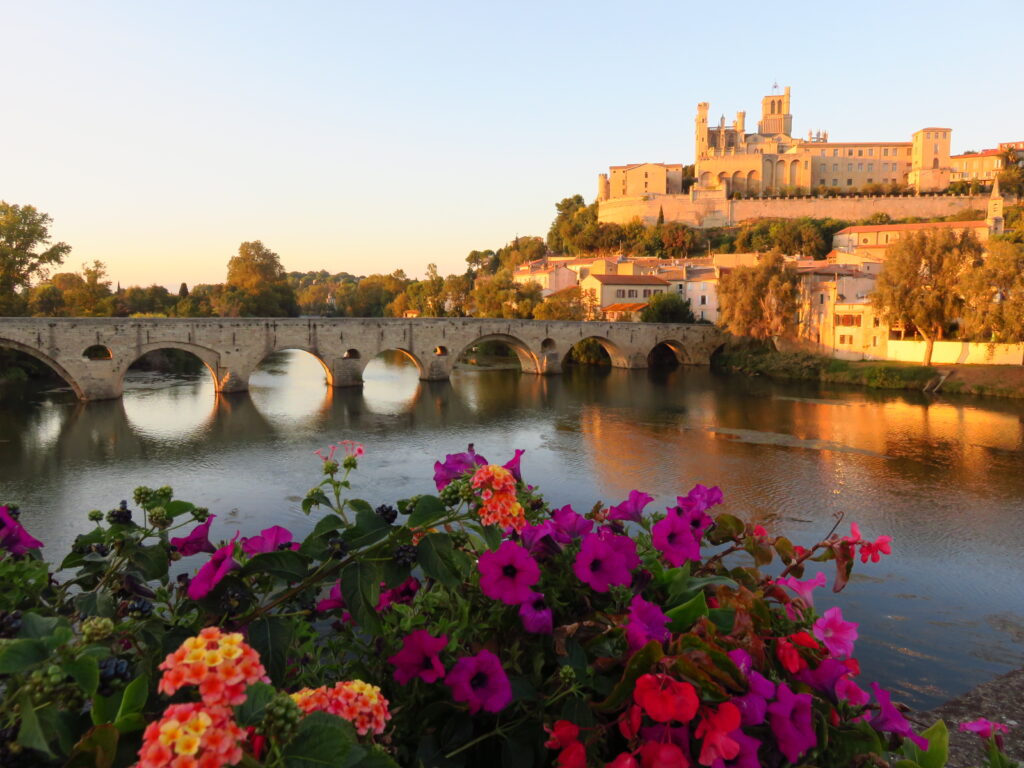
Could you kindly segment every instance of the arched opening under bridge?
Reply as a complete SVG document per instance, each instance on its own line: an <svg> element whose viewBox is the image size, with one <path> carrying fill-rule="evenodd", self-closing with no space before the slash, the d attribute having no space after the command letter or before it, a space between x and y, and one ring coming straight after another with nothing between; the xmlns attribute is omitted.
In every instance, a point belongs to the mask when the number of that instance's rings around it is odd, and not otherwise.
<svg viewBox="0 0 1024 768"><path fill-rule="evenodd" d="M492 334L476 339L461 350L456 359L457 366L461 368L482 369L516 369L526 372L535 373L540 370L540 362L525 342L514 336L503 334Z"/></svg>
<svg viewBox="0 0 1024 768"><path fill-rule="evenodd" d="M72 375L61 365L44 353L15 341L0 338L0 370L6 382L10 384L22 382L26 385L34 384L44 387L69 387L79 399L83 397L82 389Z"/></svg>
<svg viewBox="0 0 1024 768"><path fill-rule="evenodd" d="M649 368L671 369L690 362L690 357L684 345L676 340L662 340L649 350L647 358Z"/></svg>
<svg viewBox="0 0 1024 768"><path fill-rule="evenodd" d="M576 342L566 353L562 365L587 365L602 366L627 367L627 360L625 355L619 347L605 337L591 336Z"/></svg>

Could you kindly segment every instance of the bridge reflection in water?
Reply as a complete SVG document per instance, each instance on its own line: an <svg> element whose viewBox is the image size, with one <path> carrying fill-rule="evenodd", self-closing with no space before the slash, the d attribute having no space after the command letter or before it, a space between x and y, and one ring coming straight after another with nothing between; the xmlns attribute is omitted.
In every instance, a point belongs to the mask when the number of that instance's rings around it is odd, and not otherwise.
<svg viewBox="0 0 1024 768"><path fill-rule="evenodd" d="M0 500L19 500L28 529L47 543L47 553L60 553L74 535L89 528L87 509L111 509L137 485L172 485L178 496L212 508L215 539L277 523L301 535L316 522L299 510L300 496L319 479L319 462L311 451L343 438L364 441L368 450L353 478L353 494L377 504L430 489L433 461L473 443L489 460L502 461L524 447L524 474L555 502L588 511L597 500L615 504L636 487L657 497L652 509L663 509L698 481L723 487L725 511L760 520L769 530L804 543L827 532L840 511L871 536L892 535L894 555L879 564L857 567L854 586L839 596L820 593L822 607L839 602L846 617L861 624L860 656L867 676L896 687L899 697L923 708L1024 661L1024 611L1019 594L1024 546L1020 501L1024 494L1024 403L1003 400L931 399L917 393L864 392L722 376L693 366L671 370L571 370L561 377L528 376L512 371L453 371L450 383L421 381L416 367L395 359L366 366L363 388L327 388L319 362L293 351L252 374L250 392L217 394L209 377L130 376L124 399L82 404L69 393L0 405Z"/></svg>

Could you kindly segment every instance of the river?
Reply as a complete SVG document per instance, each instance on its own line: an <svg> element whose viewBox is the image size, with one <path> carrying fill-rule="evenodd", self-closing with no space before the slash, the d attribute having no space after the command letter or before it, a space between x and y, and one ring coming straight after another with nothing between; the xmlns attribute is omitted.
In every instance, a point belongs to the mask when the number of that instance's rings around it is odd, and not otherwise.
<svg viewBox="0 0 1024 768"><path fill-rule="evenodd" d="M860 622L858 652L866 680L878 679L912 707L928 708L1024 662L1024 403L831 388L717 374L703 369L633 371L579 368L548 379L507 370L457 370L450 384L418 382L415 369L397 357L372 361L361 389L329 389L318 362L303 352L284 352L271 358L252 376L250 392L217 397L209 377L129 371L124 399L81 405L67 392L54 391L0 401L0 500L20 502L27 529L45 542L50 558L62 555L75 533L88 529L87 510L112 508L138 485L171 485L177 495L215 511L215 538L280 523L300 536L314 524L299 509L300 496L320 478L314 450L343 439L361 440L367 449L353 478L355 494L376 504L432 489L432 461L471 444L498 464L523 447L523 474L553 501L587 511L599 500L617 504L634 488L650 492L661 509L698 482L723 488L726 511L761 522L769 531L806 544L828 532L838 512L859 523L866 537L893 536L893 555L876 564L857 565L849 588L839 595L817 591L818 611L839 603L846 618Z"/></svg>

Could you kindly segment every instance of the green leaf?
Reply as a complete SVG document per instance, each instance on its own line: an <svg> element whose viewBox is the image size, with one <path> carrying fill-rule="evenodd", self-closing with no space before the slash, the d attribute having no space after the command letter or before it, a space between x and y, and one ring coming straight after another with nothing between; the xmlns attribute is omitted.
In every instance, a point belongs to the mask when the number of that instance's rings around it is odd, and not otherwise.
<svg viewBox="0 0 1024 768"><path fill-rule="evenodd" d="M272 616L253 621L249 626L249 644L258 652L270 678L276 685L284 685L286 678L287 652L293 638L293 624L286 619Z"/></svg>
<svg viewBox="0 0 1024 768"><path fill-rule="evenodd" d="M308 516L313 506L330 506L330 500L321 488L318 487L311 490L303 500L301 504L302 511Z"/></svg>
<svg viewBox="0 0 1024 768"><path fill-rule="evenodd" d="M362 502L365 508L360 507L357 513L355 526L347 530L342 534L342 538L355 550L368 546L384 538L390 529L390 525L372 510L367 503Z"/></svg>
<svg viewBox="0 0 1024 768"><path fill-rule="evenodd" d="M0 647L0 675L18 673L47 659L50 655L46 645L42 640L26 639L16 639Z"/></svg>
<svg viewBox="0 0 1024 768"><path fill-rule="evenodd" d="M145 580L153 580L160 579L166 576L168 572L169 555L166 549L159 544L146 547L139 547L131 554L130 561L133 566L139 570Z"/></svg>
<svg viewBox="0 0 1024 768"><path fill-rule="evenodd" d="M100 616L108 618L114 618L114 604L112 599L108 593L89 592L75 596L73 602L76 609L84 616Z"/></svg>
<svg viewBox="0 0 1024 768"><path fill-rule="evenodd" d="M124 689L116 692L110 696L94 695L90 715L93 723L96 725L108 724L113 723L116 718L119 707L124 694Z"/></svg>
<svg viewBox="0 0 1024 768"><path fill-rule="evenodd" d="M314 712L305 717L301 722L295 736L283 750L284 768L355 768L366 755L365 749L358 745L355 731L351 724L341 718L321 712Z"/></svg>
<svg viewBox="0 0 1024 768"><path fill-rule="evenodd" d="M246 701L236 708L236 720L241 727L255 726L259 724L263 718L266 705L276 696L276 689L269 684L258 682L249 686L246 691Z"/></svg>
<svg viewBox="0 0 1024 768"><path fill-rule="evenodd" d="M672 632L683 632L689 630L700 617L708 615L708 605L703 590L688 601L669 610L666 613L670 620L668 627Z"/></svg>
<svg viewBox="0 0 1024 768"><path fill-rule="evenodd" d="M781 536L776 538L774 545L776 551L780 556L784 562L789 563L795 560L795 548L791 541L785 537Z"/></svg>
<svg viewBox="0 0 1024 768"><path fill-rule="evenodd" d="M292 583L300 581L308 574L308 559L298 552L290 550L276 550L255 555L250 560L240 571L241 576L267 573L287 583Z"/></svg>
<svg viewBox="0 0 1024 768"><path fill-rule="evenodd" d="M71 676L88 697L92 697L96 692L99 681L99 671L97 659L91 656L84 656L66 661L61 666L65 673Z"/></svg>
<svg viewBox="0 0 1024 768"><path fill-rule="evenodd" d="M169 513L172 518L178 517L185 514L193 512L195 508L195 505L189 502L180 500L174 500L164 505L165 511Z"/></svg>
<svg viewBox="0 0 1024 768"><path fill-rule="evenodd" d="M440 519L446 515L446 510L440 499L434 496L427 495L419 497L413 511L409 516L408 525L411 528L425 528L435 521Z"/></svg>
<svg viewBox="0 0 1024 768"><path fill-rule="evenodd" d="M718 515L715 519L715 525L707 532L707 538L710 543L717 545L737 538L742 535L745 529L744 523L738 518L726 513Z"/></svg>
<svg viewBox="0 0 1024 768"><path fill-rule="evenodd" d="M51 757L53 756L47 739L41 726L35 709L27 693L21 692L18 697L20 707L21 723L17 737L17 743L23 747L37 750Z"/></svg>
<svg viewBox="0 0 1024 768"><path fill-rule="evenodd" d="M908 739L903 742L903 754L923 768L945 768L948 758L949 736L947 727L943 720L939 720L919 735L928 740L928 750L920 750L915 744Z"/></svg>
<svg viewBox="0 0 1024 768"><path fill-rule="evenodd" d="M378 745L374 745L369 748L369 752L356 764L357 768L400 768L399 764Z"/></svg>
<svg viewBox="0 0 1024 768"><path fill-rule="evenodd" d="M45 617L35 613L27 612L22 614L22 626L17 636L24 638L40 639L51 635L59 625L67 628L67 620L59 617Z"/></svg>
<svg viewBox="0 0 1024 768"><path fill-rule="evenodd" d="M481 537L489 550L494 551L498 549L503 539L501 532L497 526L493 525L487 526L479 526L478 530L480 531Z"/></svg>
<svg viewBox="0 0 1024 768"><path fill-rule="evenodd" d="M113 725L122 733L129 733L144 729L148 723L145 715L141 713L132 713L116 719Z"/></svg>
<svg viewBox="0 0 1024 768"><path fill-rule="evenodd" d="M462 579L454 562L453 549L449 535L441 533L430 533L423 538L418 546L418 560L426 575L435 579L442 584L450 588L458 588L462 583Z"/></svg>
<svg viewBox="0 0 1024 768"><path fill-rule="evenodd" d="M358 561L348 565L341 573L341 590L345 603L357 624L367 631L376 632L380 630L380 622L376 609L380 594L380 572L376 563Z"/></svg>
<svg viewBox="0 0 1024 768"><path fill-rule="evenodd" d="M600 711L613 711L619 708L631 697L636 680L642 675L651 671L656 663L665 655L658 641L652 641L632 655L627 663L622 677L605 700L594 706Z"/></svg>
<svg viewBox="0 0 1024 768"><path fill-rule="evenodd" d="M116 757L118 741L120 734L116 727L109 725L99 725L91 727L74 747L64 768L112 768Z"/></svg>
<svg viewBox="0 0 1024 768"><path fill-rule="evenodd" d="M119 722L128 716L142 713L149 694L149 676L143 675L134 679L125 687L116 716L115 722Z"/></svg>

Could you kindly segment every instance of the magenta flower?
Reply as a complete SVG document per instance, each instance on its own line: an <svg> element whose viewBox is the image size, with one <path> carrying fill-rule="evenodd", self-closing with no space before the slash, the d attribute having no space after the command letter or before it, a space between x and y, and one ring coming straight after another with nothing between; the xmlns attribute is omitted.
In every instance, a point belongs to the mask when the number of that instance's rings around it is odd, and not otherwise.
<svg viewBox="0 0 1024 768"><path fill-rule="evenodd" d="M526 631L533 634L553 634L553 610L548 606L542 593L532 592L530 598L520 604L519 613Z"/></svg>
<svg viewBox="0 0 1024 768"><path fill-rule="evenodd" d="M912 729L910 724L906 719L891 702L891 695L873 681L870 686L879 705L879 712L870 720L870 724L875 730L888 732L899 735L910 740L923 751L928 749L928 740L915 734Z"/></svg>
<svg viewBox="0 0 1024 768"><path fill-rule="evenodd" d="M681 518L690 528L693 533L698 542L705 532L714 524L714 520L701 509L688 502L684 497L677 497L680 506L666 510L671 514L674 514Z"/></svg>
<svg viewBox="0 0 1024 768"><path fill-rule="evenodd" d="M19 521L10 514L8 507L4 506L0 508L0 546L8 551L13 555L19 557L26 554L30 550L42 548L43 544L28 533Z"/></svg>
<svg viewBox="0 0 1024 768"><path fill-rule="evenodd" d="M470 713L474 714L482 709L495 714L505 708L512 700L511 685L498 657L488 650L481 650L477 655L460 658L446 676L445 682L452 690L454 700L468 703Z"/></svg>
<svg viewBox="0 0 1024 768"><path fill-rule="evenodd" d="M712 507L723 502L723 496L722 492L718 486L711 487L707 487L701 484L696 484L691 490L686 497L679 497L678 502L682 508L688 507L703 512Z"/></svg>
<svg viewBox="0 0 1024 768"><path fill-rule="evenodd" d="M626 520L637 522L641 520L644 507L653 500L653 497L646 493L636 490L632 490L629 495L628 499L617 505L609 508L608 520Z"/></svg>
<svg viewBox="0 0 1024 768"><path fill-rule="evenodd" d="M767 710L768 702L775 697L775 684L755 670L751 670L746 673L749 687L748 693L732 700L741 713L741 724L747 726L763 724Z"/></svg>
<svg viewBox="0 0 1024 768"><path fill-rule="evenodd" d="M981 738L987 740L994 737L998 738L998 734L1008 734L1009 730L1007 725L990 721L984 718L980 718L972 721L960 723L958 727L961 732L968 732L977 734Z"/></svg>
<svg viewBox="0 0 1024 768"><path fill-rule="evenodd" d="M376 611L380 612L388 608L393 604L410 604L419 590L421 583L414 577L410 577L394 588L381 592L379 598ZM385 582L381 582L381 587L385 586Z"/></svg>
<svg viewBox="0 0 1024 768"><path fill-rule="evenodd" d="M835 685L835 694L837 699L846 701L854 706L865 706L870 700L870 695L854 682L850 676L839 678Z"/></svg>
<svg viewBox="0 0 1024 768"><path fill-rule="evenodd" d="M827 580L824 572L820 572L812 579L801 581L793 577L786 577L777 579L776 583L792 590L804 603L808 607L813 608L813 591L817 588L826 586Z"/></svg>
<svg viewBox="0 0 1024 768"><path fill-rule="evenodd" d="M238 535L237 533L230 543L214 552L209 561L201 567L197 574L191 581L188 588L188 596L195 601L201 599L211 592L223 579L229 572L241 566L233 559L235 544Z"/></svg>
<svg viewBox="0 0 1024 768"><path fill-rule="evenodd" d="M612 536L610 540L597 534L588 534L583 537L580 551L574 561L574 572L579 579L598 592L605 593L613 586L627 586L632 579L626 548L613 540L621 538L633 543L629 538ZM634 544L633 556L636 557Z"/></svg>
<svg viewBox="0 0 1024 768"><path fill-rule="evenodd" d="M844 663L833 658L824 658L816 668L812 669L808 668L800 671L793 676L798 680L805 683L833 699L837 696L836 687L839 680L850 674L850 669Z"/></svg>
<svg viewBox="0 0 1024 768"><path fill-rule="evenodd" d="M244 538L241 542L243 550L247 556L252 557L259 554L287 548L297 550L300 545L292 540L292 533L287 529L276 525L269 528L262 530L258 536Z"/></svg>
<svg viewBox="0 0 1024 768"><path fill-rule="evenodd" d="M812 696L808 694L794 694L784 682L777 685L777 700L768 705L769 722L780 750L790 763L798 764L801 756L816 745L816 737L812 721Z"/></svg>
<svg viewBox="0 0 1024 768"><path fill-rule="evenodd" d="M749 653L745 650L741 648L737 648L728 652L727 655L744 675L748 675L753 667L752 659Z"/></svg>
<svg viewBox="0 0 1024 768"><path fill-rule="evenodd" d="M622 557L626 568L631 571L640 567L641 561L636 551L636 544L630 536L617 534L609 527L606 526L599 529L597 533L603 541L611 545L614 550Z"/></svg>
<svg viewBox="0 0 1024 768"><path fill-rule="evenodd" d="M486 458L476 454L471 444L464 453L446 455L444 463L435 462L434 469L434 479L438 491L443 490L446 486L466 473L473 471L479 466L487 464Z"/></svg>
<svg viewBox="0 0 1024 768"><path fill-rule="evenodd" d="M758 739L749 736L740 729L736 729L728 734L729 738L739 744L739 753L731 760L724 761L720 759L713 762L711 768L762 768L762 764L759 758L758 753L761 743Z"/></svg>
<svg viewBox="0 0 1024 768"><path fill-rule="evenodd" d="M496 551L483 553L479 558L480 586L485 595L510 605L518 605L529 599L533 593L531 588L540 579L540 568L524 547L510 541L504 541Z"/></svg>
<svg viewBox="0 0 1024 768"><path fill-rule="evenodd" d="M557 530L572 540L580 537L591 532L594 522L575 512L569 504L559 509L552 512L551 519Z"/></svg>
<svg viewBox="0 0 1024 768"><path fill-rule="evenodd" d="M843 621L840 607L836 606L827 610L824 615L813 624L813 633L816 638L824 643L831 655L838 658L847 657L853 655L854 642L858 636L857 629L858 623Z"/></svg>
<svg viewBox="0 0 1024 768"><path fill-rule="evenodd" d="M175 537L170 540L170 544L183 556L190 556L201 552L214 553L216 549L209 539L209 530L212 522L216 515L210 514L204 522L198 525L185 537Z"/></svg>
<svg viewBox="0 0 1024 768"><path fill-rule="evenodd" d="M394 676L397 682L405 686L414 678L418 677L427 683L432 683L444 677L445 670L439 656L448 643L448 636L434 637L424 630L415 630L404 638L402 650L387 659L396 669Z"/></svg>
<svg viewBox="0 0 1024 768"><path fill-rule="evenodd" d="M674 567L678 567L688 560L697 561L701 559L699 535L695 535L689 523L680 515L670 514L652 527L652 545L661 552L668 563Z"/></svg>
<svg viewBox="0 0 1024 768"><path fill-rule="evenodd" d="M639 595L635 595L630 604L630 608L626 630L626 635L630 651L635 651L653 640L664 642L669 641L670 633L668 629L669 617L663 613L657 605L646 600Z"/></svg>
<svg viewBox="0 0 1024 768"><path fill-rule="evenodd" d="M514 457L503 465L504 468L510 471L517 482L522 482L522 478L520 466L521 456L526 452L521 449L515 449Z"/></svg>
<svg viewBox="0 0 1024 768"><path fill-rule="evenodd" d="M316 606L316 611L322 613L328 613L345 607L345 602L341 591L340 580L338 580L331 588L328 598L318 602Z"/></svg>

